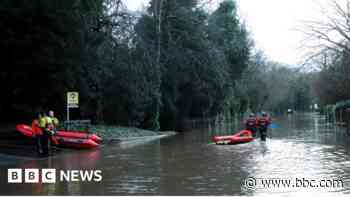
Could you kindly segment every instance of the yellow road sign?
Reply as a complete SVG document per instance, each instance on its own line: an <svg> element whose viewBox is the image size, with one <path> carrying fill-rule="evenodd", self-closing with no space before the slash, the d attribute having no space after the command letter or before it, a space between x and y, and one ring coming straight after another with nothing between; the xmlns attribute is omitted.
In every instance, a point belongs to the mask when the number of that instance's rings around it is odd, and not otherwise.
<svg viewBox="0 0 350 197"><path fill-rule="evenodd" d="M67 103L68 107L78 107L79 105L79 93L77 92L67 92Z"/></svg>

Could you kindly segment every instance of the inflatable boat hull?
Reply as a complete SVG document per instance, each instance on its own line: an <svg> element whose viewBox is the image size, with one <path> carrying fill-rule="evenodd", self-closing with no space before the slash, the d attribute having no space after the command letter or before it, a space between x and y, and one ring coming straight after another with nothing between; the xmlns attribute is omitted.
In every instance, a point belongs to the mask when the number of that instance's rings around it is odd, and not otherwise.
<svg viewBox="0 0 350 197"><path fill-rule="evenodd" d="M94 134L89 134L81 132L73 131L64 131L60 130L62 131L57 131L55 135L51 137L53 142L56 145L64 147L77 148L94 148L98 146L102 141L102 139L98 136ZM32 127L22 124L18 124L20 125L16 125L16 130L23 134L24 136L28 137L33 138L36 136L32 129Z"/></svg>
<svg viewBox="0 0 350 197"><path fill-rule="evenodd" d="M226 136L214 136L212 140L214 143L219 145L222 144L222 145L229 144L235 144L246 143L250 142L254 139L252 135L252 132L248 130L244 130L234 135Z"/></svg>

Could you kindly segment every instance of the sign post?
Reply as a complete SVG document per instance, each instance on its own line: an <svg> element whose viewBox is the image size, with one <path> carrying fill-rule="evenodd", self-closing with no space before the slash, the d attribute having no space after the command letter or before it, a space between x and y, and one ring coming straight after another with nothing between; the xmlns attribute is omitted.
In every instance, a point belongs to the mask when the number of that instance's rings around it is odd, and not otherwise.
<svg viewBox="0 0 350 197"><path fill-rule="evenodd" d="M69 111L70 108L78 108L79 106L79 93L77 92L67 92L67 121L69 121L70 120Z"/></svg>

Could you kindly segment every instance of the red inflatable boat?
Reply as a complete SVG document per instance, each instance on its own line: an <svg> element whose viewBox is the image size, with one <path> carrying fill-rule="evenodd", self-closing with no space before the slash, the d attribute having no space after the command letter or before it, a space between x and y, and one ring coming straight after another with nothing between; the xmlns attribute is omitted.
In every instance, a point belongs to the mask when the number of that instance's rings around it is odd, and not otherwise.
<svg viewBox="0 0 350 197"><path fill-rule="evenodd" d="M212 140L214 143L219 144L233 144L246 143L251 141L254 139L252 135L252 132L248 130L243 130L238 133L234 135L226 136L214 136Z"/></svg>
<svg viewBox="0 0 350 197"><path fill-rule="evenodd" d="M101 138L94 134L90 134L81 132L73 131L64 131L60 130L62 131L57 131L55 135L53 137L52 135L52 140L55 145L66 147L77 148L94 148L98 146L102 142ZM25 136L32 138L35 137L35 133L31 127L27 125L21 124L20 124L16 126L16 130L20 132Z"/></svg>

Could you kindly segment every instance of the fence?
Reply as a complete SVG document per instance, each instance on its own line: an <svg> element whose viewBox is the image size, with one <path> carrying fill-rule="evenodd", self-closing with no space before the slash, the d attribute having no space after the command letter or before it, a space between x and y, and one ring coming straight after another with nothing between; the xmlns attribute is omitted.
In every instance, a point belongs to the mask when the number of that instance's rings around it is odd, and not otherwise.
<svg viewBox="0 0 350 197"><path fill-rule="evenodd" d="M349 130L350 132L350 100L346 100L344 101L340 101L333 105L327 105L324 109L324 114L325 114L328 121L329 122L331 122L339 126L345 127L348 133Z"/></svg>
<svg viewBox="0 0 350 197"><path fill-rule="evenodd" d="M62 126L63 126L65 130L70 130L83 131L88 133L91 127L91 120L71 120L67 121L64 121Z"/></svg>

